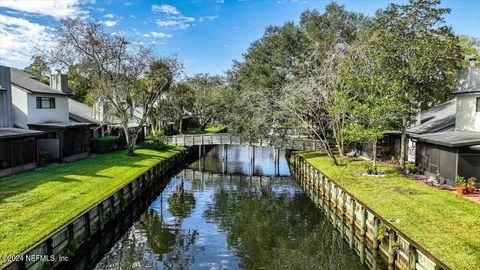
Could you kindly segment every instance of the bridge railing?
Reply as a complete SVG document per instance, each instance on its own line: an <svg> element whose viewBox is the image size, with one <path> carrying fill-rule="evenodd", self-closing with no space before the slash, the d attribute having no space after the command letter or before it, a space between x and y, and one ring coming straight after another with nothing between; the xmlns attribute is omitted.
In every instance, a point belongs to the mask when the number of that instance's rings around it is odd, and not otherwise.
<svg viewBox="0 0 480 270"><path fill-rule="evenodd" d="M257 141L247 141L241 138L240 136L227 133L216 133L214 134L203 134L181 135L167 136L165 141L169 144L184 146L207 145L249 145L267 147L272 147L295 150L317 150L322 149L322 143L320 140L296 138L285 138L272 140L261 139Z"/></svg>

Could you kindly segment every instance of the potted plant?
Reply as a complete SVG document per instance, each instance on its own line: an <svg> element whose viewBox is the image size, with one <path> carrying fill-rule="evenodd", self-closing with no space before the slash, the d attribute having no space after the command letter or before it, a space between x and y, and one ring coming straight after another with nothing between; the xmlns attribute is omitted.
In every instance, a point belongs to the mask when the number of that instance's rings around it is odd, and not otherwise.
<svg viewBox="0 0 480 270"><path fill-rule="evenodd" d="M465 177L457 175L455 179L456 183L456 189L457 193L461 194L465 194L466 192L466 188Z"/></svg>
<svg viewBox="0 0 480 270"><path fill-rule="evenodd" d="M466 189L468 193L474 193L475 189L475 183L477 179L474 177L469 177L466 182Z"/></svg>

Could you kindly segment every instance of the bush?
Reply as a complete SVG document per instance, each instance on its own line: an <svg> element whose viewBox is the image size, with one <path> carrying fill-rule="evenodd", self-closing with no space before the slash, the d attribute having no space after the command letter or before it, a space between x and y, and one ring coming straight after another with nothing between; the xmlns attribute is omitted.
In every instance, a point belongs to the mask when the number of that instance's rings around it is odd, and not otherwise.
<svg viewBox="0 0 480 270"><path fill-rule="evenodd" d="M466 185L469 187L475 187L475 182L478 180L474 177L469 177L466 181Z"/></svg>
<svg viewBox="0 0 480 270"><path fill-rule="evenodd" d="M411 163L407 163L409 164L406 164L405 168L408 172L409 170L409 173L416 174L418 171L418 169L415 164Z"/></svg>
<svg viewBox="0 0 480 270"><path fill-rule="evenodd" d="M42 167L46 167L50 160L50 156L48 152L46 152L40 151L38 157L38 165Z"/></svg>
<svg viewBox="0 0 480 270"><path fill-rule="evenodd" d="M157 150L162 150L165 146L165 137L163 133L164 132L152 132L152 133L145 137L144 147L147 148Z"/></svg>
<svg viewBox="0 0 480 270"><path fill-rule="evenodd" d="M464 187L466 186L466 182L465 177L457 175L455 179L456 185L458 187Z"/></svg>
<svg viewBox="0 0 480 270"><path fill-rule="evenodd" d="M372 175L376 175L378 174L378 170L376 166L373 165L375 164L368 162L366 162L364 166L367 174Z"/></svg>
<svg viewBox="0 0 480 270"><path fill-rule="evenodd" d="M105 153L111 152L115 150L116 150L118 143L118 138L115 136L101 136L103 137L98 137L93 139L92 142L92 152L100 154Z"/></svg>

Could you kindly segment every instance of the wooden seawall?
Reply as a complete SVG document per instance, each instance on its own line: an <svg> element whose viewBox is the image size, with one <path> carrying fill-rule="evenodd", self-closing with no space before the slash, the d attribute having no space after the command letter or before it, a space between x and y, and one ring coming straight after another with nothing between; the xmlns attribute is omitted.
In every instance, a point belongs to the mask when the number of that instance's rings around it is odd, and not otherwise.
<svg viewBox="0 0 480 270"><path fill-rule="evenodd" d="M371 209L334 181L325 176L317 169L296 153L292 153L289 158L292 174L312 200L317 206L323 208L338 230L360 257L361 261L371 269L376 269L375 256L383 256L390 267L402 270L443 270L451 269L394 226L394 221L390 222Z"/></svg>

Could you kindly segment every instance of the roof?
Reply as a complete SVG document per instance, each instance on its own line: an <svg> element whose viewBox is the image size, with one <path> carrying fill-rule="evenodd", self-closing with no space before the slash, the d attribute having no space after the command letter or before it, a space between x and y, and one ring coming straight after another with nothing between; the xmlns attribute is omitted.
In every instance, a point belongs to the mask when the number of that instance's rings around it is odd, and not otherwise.
<svg viewBox="0 0 480 270"><path fill-rule="evenodd" d="M45 132L39 131L25 129L15 128L0 128L0 139L13 138L20 137L37 136L42 134Z"/></svg>
<svg viewBox="0 0 480 270"><path fill-rule="evenodd" d="M44 94L63 95L68 95L38 81L30 74L21 70L11 67L10 66L11 76L11 83L30 93L40 93Z"/></svg>
<svg viewBox="0 0 480 270"><path fill-rule="evenodd" d="M421 123L418 125L408 130L409 133L420 134L433 133L445 131L450 131L454 130L456 117L456 101L457 100L453 99L435 106L421 113Z"/></svg>
<svg viewBox="0 0 480 270"><path fill-rule="evenodd" d="M446 132L442 132L426 134L421 135L417 134L410 134L411 138L416 139L416 140L433 144L445 146L450 147L460 147L465 146L480 145L480 132L473 132L451 131Z"/></svg>
<svg viewBox="0 0 480 270"><path fill-rule="evenodd" d="M63 129L75 127L86 127L94 125L95 124L90 123L70 122L45 122L43 123L29 124L30 127L35 127L54 128L58 128Z"/></svg>
<svg viewBox="0 0 480 270"><path fill-rule="evenodd" d="M471 88L462 89L458 89L452 94L461 94L476 93L480 92L480 85L476 85L478 86L469 87Z"/></svg>
<svg viewBox="0 0 480 270"><path fill-rule="evenodd" d="M75 122L85 122L98 125L101 125L101 122L93 117L93 109L87 105L76 101L74 100L69 98L68 100L69 112L69 118Z"/></svg>

